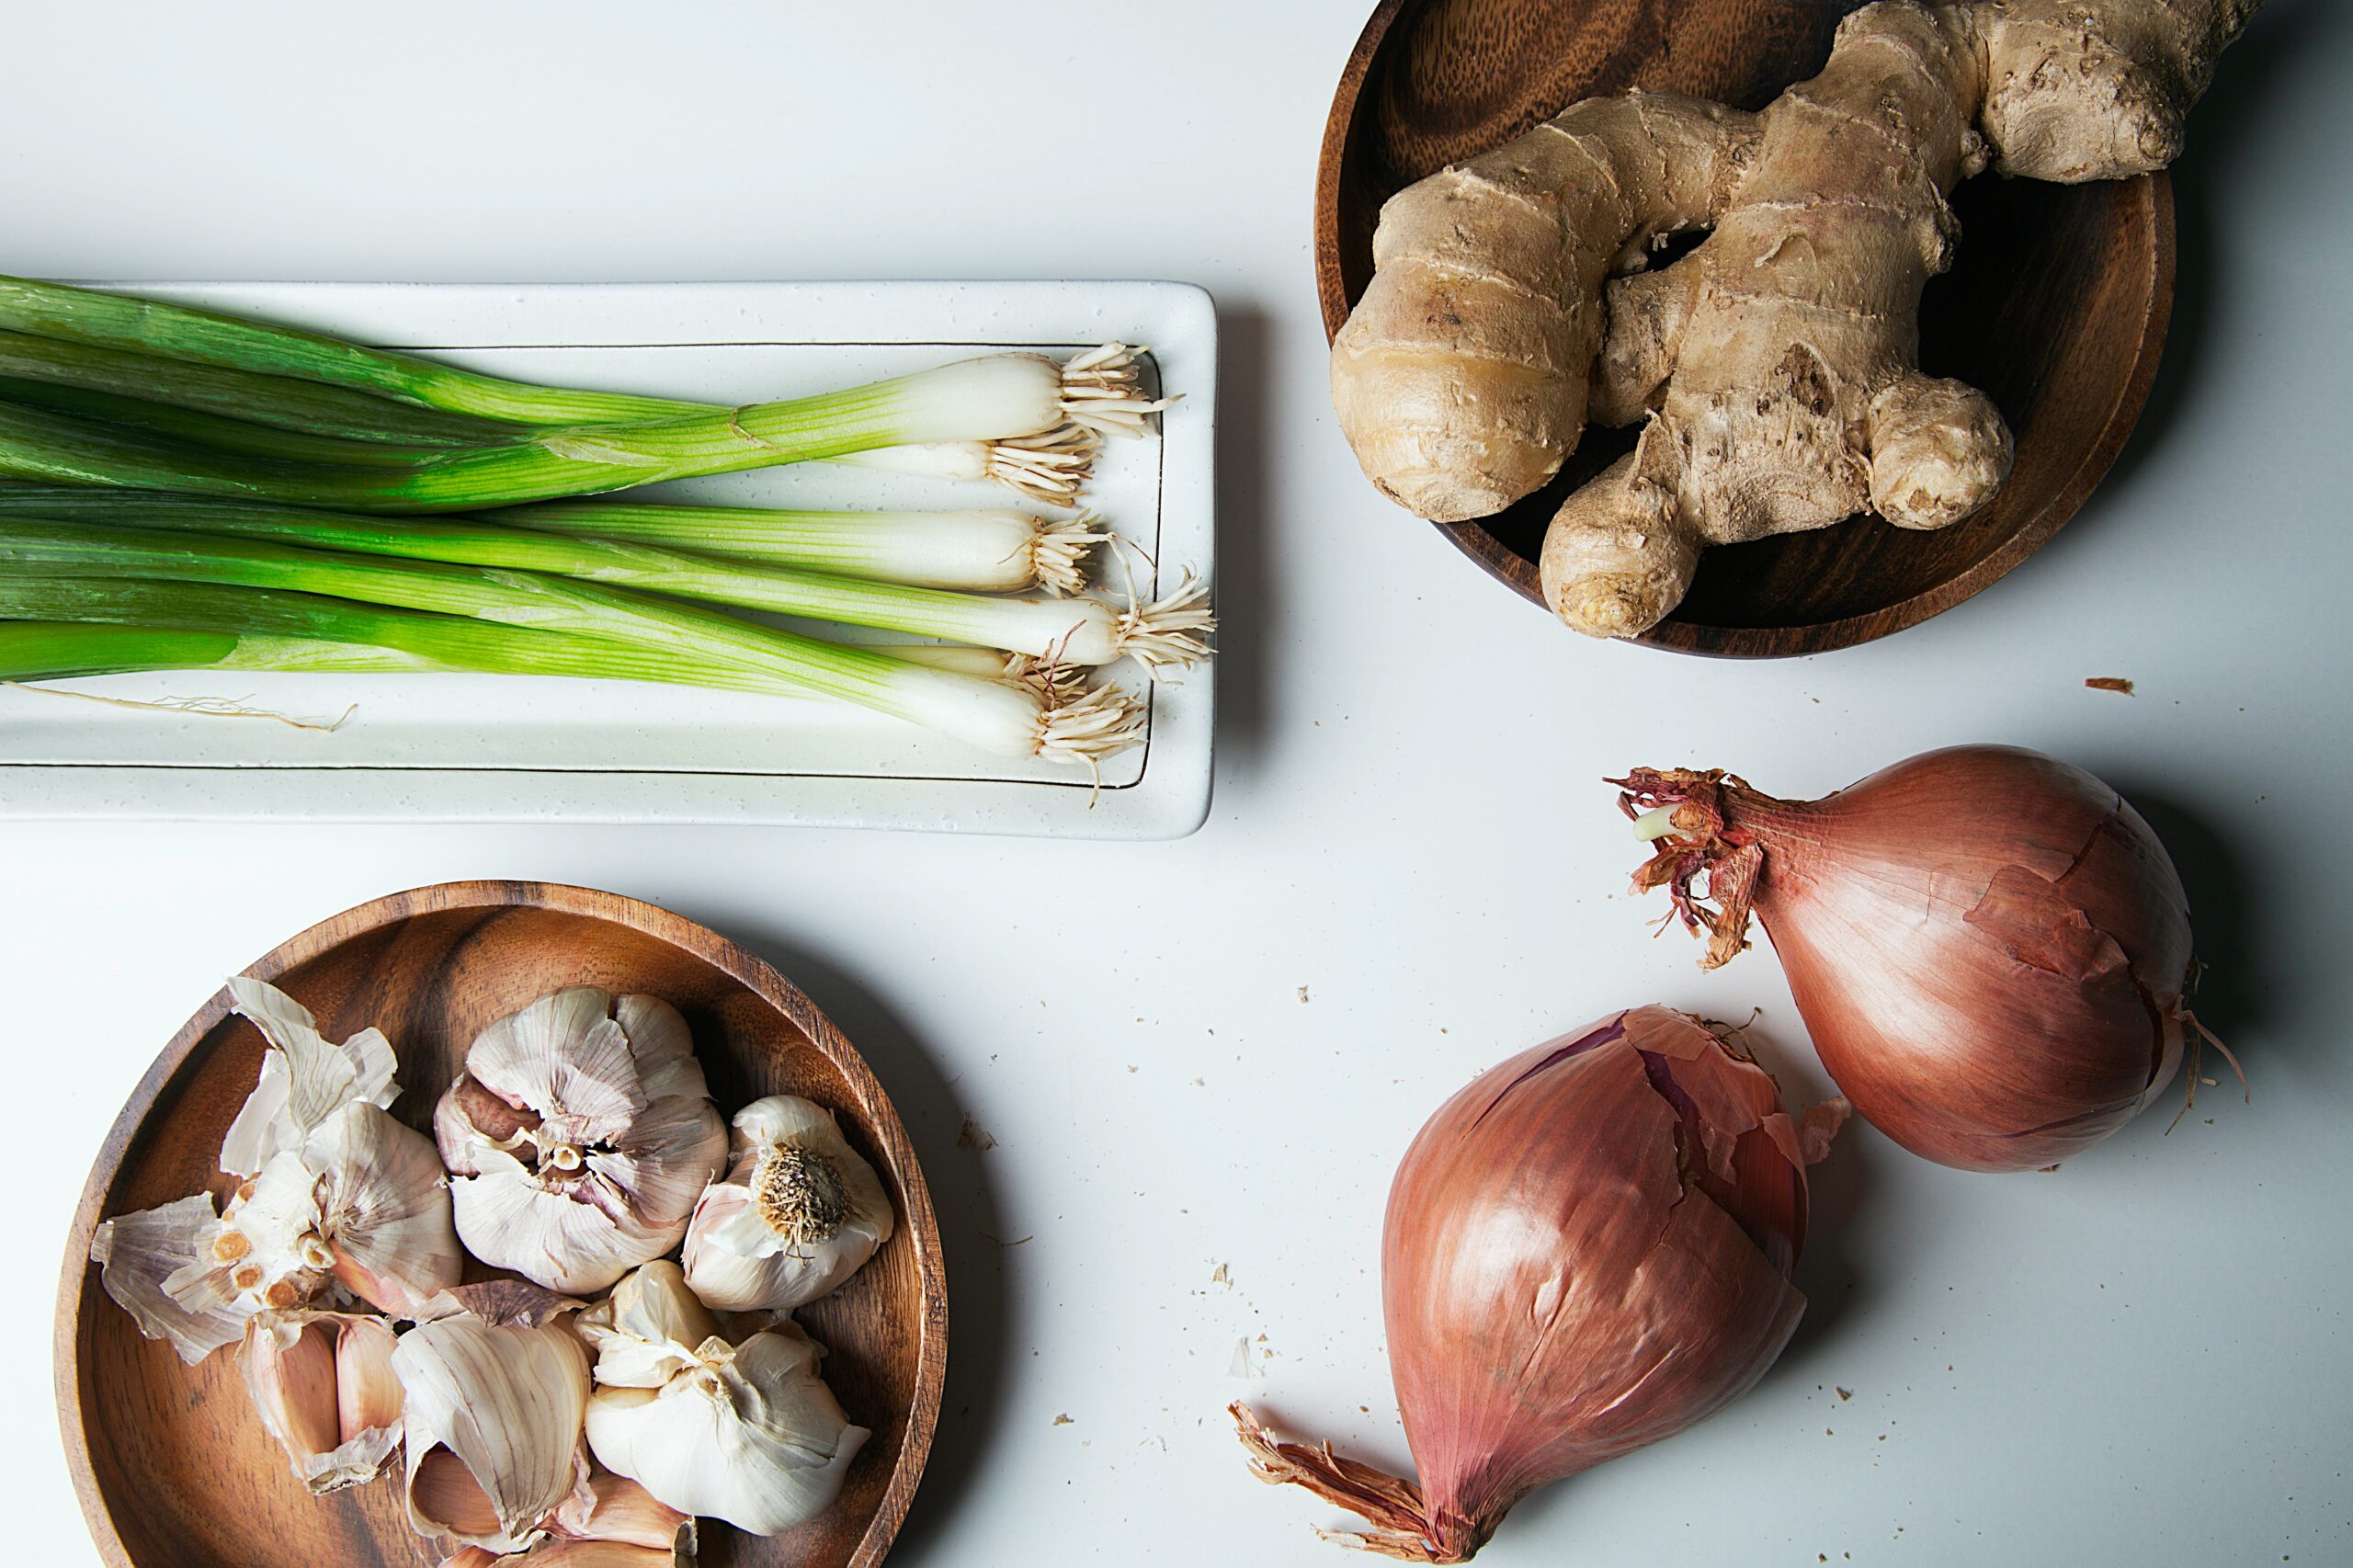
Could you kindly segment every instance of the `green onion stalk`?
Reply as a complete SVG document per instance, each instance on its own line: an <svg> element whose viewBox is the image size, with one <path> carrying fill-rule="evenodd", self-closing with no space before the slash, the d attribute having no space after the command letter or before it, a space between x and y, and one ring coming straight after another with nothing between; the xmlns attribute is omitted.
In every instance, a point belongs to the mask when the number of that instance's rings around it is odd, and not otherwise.
<svg viewBox="0 0 2353 1568"><path fill-rule="evenodd" d="M1008 354L972 363L1021 360L1051 371L1052 410L1015 415L1023 400L1012 388L969 404L927 396L943 389L916 375L822 397L732 410L711 403L547 386L491 376L409 354L363 347L324 335L185 306L29 279L0 278L0 331L60 345L45 355L25 354L0 376L59 380L95 390L327 435L339 433L305 422L301 388L359 394L386 405L526 427L674 425L733 433L746 444L776 449L768 457L694 471L714 473L784 461L851 460L912 472L997 479L1049 502L1067 503L1085 478L1099 435L1137 433L1159 403L1138 395L1137 351L1115 343L1082 354L1058 369L1041 356ZM239 409L199 373L204 369L294 386ZM124 355L168 362L139 385L119 373ZM269 492L273 498L358 506L353 495ZM540 494L580 494L652 480L642 476ZM868 427L883 409L902 416L883 436ZM404 495L366 509L422 510ZM295 488L329 481L285 473L276 483ZM679 456L665 440L661 453L640 453L630 464ZM511 465L496 472L512 483L522 474ZM874 456L903 446L915 452Z"/></svg>
<svg viewBox="0 0 2353 1568"><path fill-rule="evenodd" d="M101 491L0 488L0 517L183 536L264 540L302 548L535 573L816 619L949 639L1066 664L1100 666L1131 655L1151 671L1187 666L1207 656L1205 635L1213 624L1203 585L1188 577L1169 597L1145 604L1131 597L1125 606L1092 597L1005 597L882 583L768 563L746 563L630 541L564 536L506 527L490 518L419 517L391 522L369 517Z"/></svg>
<svg viewBox="0 0 2353 1568"><path fill-rule="evenodd" d="M517 632L496 623L290 592L206 584L23 574L0 577L0 681L27 682L126 673L212 668L289 673L396 673L446 671L650 681L806 698L806 688L761 672L699 661L673 648L552 631ZM870 653L1069 699L1083 694L1068 671L1054 671L1024 657L959 645L871 646Z"/></svg>
<svg viewBox="0 0 2353 1568"><path fill-rule="evenodd" d="M294 461L218 450L188 440L17 404L0 405L0 478L158 490L386 513L461 510L598 493L665 481L769 467L912 442L1029 436L1077 421L1097 429L1137 429L1157 403L1137 397L1131 356L1108 374L1126 384L1126 395L1078 396L1063 368L1040 355L1005 353L835 392L646 423L543 428L490 445L436 451L384 466Z"/></svg>
<svg viewBox="0 0 2353 1568"><path fill-rule="evenodd" d="M604 673L629 676L629 663L662 652L700 667L704 684L736 685L746 676L869 708L949 733L995 753L1090 766L1138 742L1143 711L1136 699L1115 687L1100 687L1070 699L1048 683L1018 683L915 662L864 648L839 644L620 589L519 571L347 555L261 540L152 530L89 528L18 519L0 520L0 580L23 584L41 578L106 579L256 588L464 618L491 625L505 634L521 662L543 652L526 640L551 631L627 645ZM538 673L528 665L479 661L464 667ZM80 619L51 608L24 619L54 620ZM259 633L273 629L229 621Z"/></svg>

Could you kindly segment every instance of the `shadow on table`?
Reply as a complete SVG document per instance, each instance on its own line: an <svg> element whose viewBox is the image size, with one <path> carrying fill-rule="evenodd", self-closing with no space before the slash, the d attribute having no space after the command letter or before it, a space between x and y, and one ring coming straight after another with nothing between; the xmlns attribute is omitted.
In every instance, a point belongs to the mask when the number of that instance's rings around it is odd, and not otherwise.
<svg viewBox="0 0 2353 1568"><path fill-rule="evenodd" d="M915 1558L972 1483L990 1437L1006 1358L1009 1263L982 1155L959 1142L965 1111L932 1054L867 986L823 960L737 917L728 922L746 948L770 962L809 995L865 1059L898 1112L923 1168L938 1220L948 1290L949 1352L940 1417L925 1475L897 1543Z"/></svg>
<svg viewBox="0 0 2353 1568"><path fill-rule="evenodd" d="M2260 138L2264 122L2287 114L2295 93L2337 95L2341 87L2323 71L2298 68L2300 62L2327 60L2336 51L2325 40L2328 32L2353 25L2353 8L2335 0L2276 1L2258 13L2241 40L2222 56L2209 91L2188 116L2186 150L2169 172L2175 199L2176 268L2172 307L2163 354L2142 415L2104 483L2119 491L2212 391L2208 379L2220 302L2234 291L2264 286L2260 278L2235 278L2225 273L2215 213L2229 204L2223 187L2236 176L2239 145ZM2101 509L2089 507L2057 542L2079 545L2082 520L2097 520Z"/></svg>
<svg viewBox="0 0 2353 1568"><path fill-rule="evenodd" d="M1216 744L1220 778L1256 764L1265 749L1268 708L1267 683L1277 664L1271 651L1275 594L1268 517L1273 500L1267 432L1277 425L1269 403L1275 385L1273 322L1263 307L1253 301L1221 299L1217 303L1220 340L1217 506L1218 717Z"/></svg>

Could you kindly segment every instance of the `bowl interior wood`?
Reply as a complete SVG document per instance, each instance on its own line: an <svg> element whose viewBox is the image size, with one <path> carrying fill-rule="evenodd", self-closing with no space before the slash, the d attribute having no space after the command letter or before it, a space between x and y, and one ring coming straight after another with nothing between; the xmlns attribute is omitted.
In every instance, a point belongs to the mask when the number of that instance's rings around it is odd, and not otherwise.
<svg viewBox="0 0 2353 1568"><path fill-rule="evenodd" d="M1941 532L1908 532L1868 515L1825 529L1708 551L1684 604L1641 642L1678 651L1732 656L1776 656L1824 651L1878 638L1953 607L2011 571L2068 519L2113 462L2145 400L2170 312L2173 261L2171 190L2164 176L2070 187L1987 176L1963 184L1951 199L1964 235L1954 269L1928 285L1920 319L1922 368L1982 387L2001 409L2016 437L2016 467L1993 503L1974 517ZM1384 0L1348 60L1327 124L1316 196L1318 288L1328 334L1336 334L1371 276L1371 237L1382 201L1449 163L1490 151L1584 97L1637 87L1677 91L1755 110L1821 67L1837 20L1859 0ZM1633 432L1589 428L1562 474L1543 490L1488 520L1439 527L1494 575L1540 605L1536 564L1546 525L1566 494L1631 449Z"/></svg>
<svg viewBox="0 0 2353 1568"><path fill-rule="evenodd" d="M812 1003L767 965L708 930L649 904L585 890L522 883L471 883L417 890L354 909L296 937L250 968L310 1007L334 1040L375 1024L395 1043L404 1089L393 1112L423 1131L474 1036L488 1023L557 988L576 983L660 995L687 1017L714 1098L726 1114L768 1093L793 1092L828 1107L892 1192L899 1221L893 1236L846 1287L796 1314L829 1353L823 1373L852 1418L873 1430L833 1506L797 1531L764 1540L706 1521L700 1560L708 1568L865 1567L884 1555L904 1515L929 1448L945 1367L945 1295L938 1237L927 1191L902 1124L862 1060ZM373 1483L321 1499L303 1490L253 1412L232 1347L190 1369L107 1298L85 1252L98 1220L230 1185L215 1169L222 1135L256 1080L264 1048L256 1029L229 1013L225 991L195 1016L168 1046L118 1120L90 1177L67 1256L59 1313L58 1392L69 1461L101 1552L119 1568L313 1568L322 1562L434 1566L443 1555L407 1526L396 1461Z"/></svg>

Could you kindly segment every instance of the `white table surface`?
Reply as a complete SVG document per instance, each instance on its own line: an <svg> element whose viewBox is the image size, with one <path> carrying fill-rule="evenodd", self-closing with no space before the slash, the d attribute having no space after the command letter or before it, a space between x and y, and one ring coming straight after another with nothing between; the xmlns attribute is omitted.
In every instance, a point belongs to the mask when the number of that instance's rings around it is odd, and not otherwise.
<svg viewBox="0 0 2353 1568"><path fill-rule="evenodd" d="M2342 88L2353 68L2353 7L2274 0L2200 111L2177 176L2183 254L2172 341L2140 432L2092 503L2040 556L1977 600L1888 642L1805 661L1733 665L1579 641L1506 594L1363 485L1327 412L1307 225L1315 153L1331 89L1367 0L1190 0L1189 4L565 5L119 8L7 3L0 134L1 270L48 276L480 279L1167 277L1208 285L1223 312L1222 673L1218 795L1209 826L1184 842L1124 846L792 831L0 825L0 949L17 1288L0 1297L0 1480L12 1561L94 1562L59 1453L45 1346L67 1216L104 1129L154 1051L224 975L312 921L385 891L446 879L524 876L598 885L661 902L745 940L803 983L864 1049L908 1121L940 1202L954 1322L947 1416L894 1564L1336 1563L1308 1528L1337 1513L1248 1480L1220 1410L1241 1394L1372 1460L1404 1463L1377 1315L1377 1228L1391 1166L1425 1115L1475 1069L1613 1007L1655 1000L1759 1023L1793 1097L1821 1083L1768 951L1708 977L1620 892L1634 852L1598 776L1635 763L1731 766L1779 793L1816 793L1939 743L2006 740L2063 754L2126 789L2173 843L2213 968L2203 1009L2240 1049L2256 1099L2216 1091L2168 1138L2170 1105L2056 1174L1990 1178L1929 1166L1860 1130L1817 1175L1817 1237L1800 1269L1814 1310L1775 1371L1721 1419L1524 1504L1482 1559L1509 1564L2218 1564L2353 1562L2353 1253L2347 791L2353 304ZM1231 1376L1236 1340L1265 1335L1262 1379ZM957 1145L967 1115L998 1141L981 1155ZM2083 687L2104 674L2135 680L2130 699Z"/></svg>

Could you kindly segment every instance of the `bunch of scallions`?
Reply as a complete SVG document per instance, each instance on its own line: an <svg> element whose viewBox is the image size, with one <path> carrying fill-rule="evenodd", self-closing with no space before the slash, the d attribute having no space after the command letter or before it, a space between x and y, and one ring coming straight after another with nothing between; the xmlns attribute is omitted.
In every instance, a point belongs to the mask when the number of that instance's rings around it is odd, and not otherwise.
<svg viewBox="0 0 2353 1568"><path fill-rule="evenodd" d="M1093 671L1131 656L1154 675L1206 657L1207 591L1191 578L1156 602L1084 594L1092 553L1111 536L1074 507L1103 436L1138 436L1164 403L1143 394L1137 350L1113 343L1063 361L1007 352L816 396L734 407L530 384L259 322L66 285L0 278L0 679L17 682L160 669L368 672L436 670L628 678L847 700L1003 754L1091 767L1140 739L1141 702ZM891 513L690 506L608 497L640 484L818 460L1004 483L1069 516L1016 508ZM888 645L832 641L732 613L747 609L945 641Z"/></svg>

